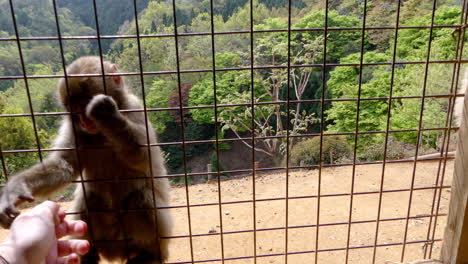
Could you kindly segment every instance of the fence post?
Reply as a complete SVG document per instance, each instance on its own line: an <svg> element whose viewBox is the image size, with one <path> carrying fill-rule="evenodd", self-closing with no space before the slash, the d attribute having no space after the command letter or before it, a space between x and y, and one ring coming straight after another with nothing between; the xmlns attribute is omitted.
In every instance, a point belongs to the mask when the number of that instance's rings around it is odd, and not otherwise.
<svg viewBox="0 0 468 264"><path fill-rule="evenodd" d="M458 140L453 179L452 183L451 194L447 224L445 231L441 253L441 258L444 263L457 264L461 264L468 263L468 210L467 206L468 196L468 96L465 94L461 116L457 117L462 120L458 134Z"/></svg>
<svg viewBox="0 0 468 264"><path fill-rule="evenodd" d="M212 165L213 164L209 163L207 165L207 172L212 172ZM213 174L209 173L211 174L208 174L208 178L207 180L209 181L213 179Z"/></svg>

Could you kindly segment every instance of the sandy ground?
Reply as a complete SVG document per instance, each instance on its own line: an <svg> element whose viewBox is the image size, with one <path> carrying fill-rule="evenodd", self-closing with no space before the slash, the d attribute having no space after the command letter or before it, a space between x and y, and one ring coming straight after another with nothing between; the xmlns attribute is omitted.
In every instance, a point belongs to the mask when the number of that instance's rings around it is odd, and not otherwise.
<svg viewBox="0 0 468 264"><path fill-rule="evenodd" d="M226 259L254 255L254 236L256 240L257 264L278 264L285 263L285 255L274 256L285 252L285 236L286 214L288 218L288 264L307 264L314 263L314 253L300 253L315 250L317 214L318 199L314 196L318 194L318 170L305 170L290 173L288 197L297 197L288 201L288 212L286 212L286 173L256 175L255 183L257 200L270 199L256 202L255 220L257 232L254 233L253 188L252 177L239 178L222 181L220 191L217 182L194 185L188 188L190 207L192 241L192 251L189 237L170 238L170 249L171 255L167 262L177 262L190 261L192 252L194 260L208 260L203 263L221 263L221 261L208 261L222 258L222 248ZM320 197L319 224L333 224L319 227L318 256L319 263L345 263L350 205L350 199L352 166L323 169L321 180L321 195L346 194L344 195ZM382 165L361 165L356 167L354 193L370 192L371 193L353 195L352 221L372 221L351 224L349 246L358 248L349 250L349 263L372 263L373 248L376 230L376 222L379 199L379 194L374 192L379 191L382 169ZM408 221L407 242L426 240L430 222L434 223L434 218L427 217L431 212L434 194L434 189L414 190L411 205L410 216L415 217ZM402 252L402 246L393 244L403 242L406 223L406 219L401 220L381 221L379 225L378 240L376 263L399 263ZM381 219L406 218L410 196L410 191L383 192ZM413 163L388 164L385 171L384 190L410 189L413 171ZM417 162L414 188L434 187L439 166L439 162ZM184 236L189 235L188 212L186 207L170 209L175 219L173 236ZM405 247L405 262L423 259L425 247L432 247L423 243L411 243ZM185 206L187 202L186 187L174 187L171 193L171 206ZM439 213L446 215L450 196L450 189L443 189ZM447 216L439 216L434 237L441 240ZM448 161L446 171L444 185L450 185L453 172L453 161ZM224 263L241 264L254 263L253 257L237 260L228 260ZM438 258L441 242L434 242L432 258ZM239 202L218 206L218 200L221 193L222 202ZM222 224L224 235L220 235L220 214L222 218ZM7 231L0 230L0 238L6 237ZM234 234L229 232L247 230L248 231ZM69 208L69 203L62 203L65 208ZM207 203L212 205L196 206ZM208 236L196 236L208 233ZM221 237L224 244L221 248Z"/></svg>

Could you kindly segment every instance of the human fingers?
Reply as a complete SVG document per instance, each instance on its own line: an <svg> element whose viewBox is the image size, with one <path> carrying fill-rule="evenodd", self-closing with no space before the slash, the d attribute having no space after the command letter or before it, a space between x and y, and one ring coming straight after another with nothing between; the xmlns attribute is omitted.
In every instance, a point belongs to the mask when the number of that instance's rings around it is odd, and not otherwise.
<svg viewBox="0 0 468 264"><path fill-rule="evenodd" d="M64 220L66 216L66 213L61 209L60 208L57 214L59 218L59 223L62 223Z"/></svg>
<svg viewBox="0 0 468 264"><path fill-rule="evenodd" d="M80 263L80 257L76 254L72 254L66 257L62 257L57 259L56 264L76 264Z"/></svg>
<svg viewBox="0 0 468 264"><path fill-rule="evenodd" d="M78 220L63 220L60 224L56 226L56 237L59 238L68 235L82 236L82 235L86 234L87 229L87 225L84 221Z"/></svg>
<svg viewBox="0 0 468 264"><path fill-rule="evenodd" d="M59 212L60 207L58 203L50 201L45 201L35 207L30 211L33 212L37 211L42 212L42 210L46 210L46 209L50 210L51 213L56 214Z"/></svg>
<svg viewBox="0 0 468 264"><path fill-rule="evenodd" d="M50 201L46 201L36 206L31 210L25 213L26 214L31 215L35 215L48 218L48 220L53 222L54 224L58 224L59 220L58 221L59 204Z"/></svg>
<svg viewBox="0 0 468 264"><path fill-rule="evenodd" d="M63 257L69 255L75 254L82 255L86 254L89 250L90 246L89 242L85 240L71 239L73 240L62 240L58 241L57 246L57 253L59 257Z"/></svg>

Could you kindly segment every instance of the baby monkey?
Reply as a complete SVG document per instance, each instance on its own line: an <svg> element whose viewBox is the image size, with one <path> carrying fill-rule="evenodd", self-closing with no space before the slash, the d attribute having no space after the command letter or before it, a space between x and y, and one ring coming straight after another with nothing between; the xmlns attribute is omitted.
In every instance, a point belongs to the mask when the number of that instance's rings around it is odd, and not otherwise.
<svg viewBox="0 0 468 264"><path fill-rule="evenodd" d="M106 76L104 81L102 76L74 76L85 74L102 74L101 61L99 57L81 57L67 67L67 78L60 79L57 90L60 104L74 114L64 117L57 137L54 143L54 148L74 149L53 152L42 162L11 177L0 194L0 224L7 229L19 212L15 207L24 202L31 202L36 197L46 197L82 176L87 181L76 186L73 212L82 212L75 217L86 221L90 227L87 239L91 240L92 250L82 258L82 263L98 263L101 256L110 261L119 260L128 263L145 263L160 264L167 256L167 246L164 240L160 241L159 237L169 234L171 222L168 210L158 210L155 216L155 201L159 207L168 204L169 184L167 178L152 178L151 176L167 175L159 146L149 148L143 145L157 143L157 138L152 127L142 111L132 111L120 112L120 110L143 108L138 98L129 92L122 77L117 75ZM118 68L110 62L103 61L105 74L118 74ZM145 122L148 121L149 143Z"/></svg>

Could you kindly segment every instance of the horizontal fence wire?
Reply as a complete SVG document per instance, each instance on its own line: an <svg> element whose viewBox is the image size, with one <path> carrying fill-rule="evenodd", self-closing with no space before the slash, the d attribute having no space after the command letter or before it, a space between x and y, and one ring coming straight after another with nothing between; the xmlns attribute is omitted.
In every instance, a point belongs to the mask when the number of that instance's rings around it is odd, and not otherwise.
<svg viewBox="0 0 468 264"><path fill-rule="evenodd" d="M105 73L104 76L140 76L141 74L146 75L170 75L175 74L206 73L210 72L243 71L251 70L251 67L237 67L235 68L218 68L214 70L212 69L199 69L167 71L146 71L141 73L139 72ZM364 63L361 65L366 66L380 66L387 65L391 66L392 64L399 65L424 65L428 63L431 64L454 64L467 63L468 60L464 59L458 60L435 60L425 61L391 62L386 62ZM329 68L351 66L360 66L360 63L326 63L326 65L320 64L313 64L291 65L290 68ZM66 76L58 74L56 75L26 75L26 78L31 79L54 78L62 78ZM287 69L289 66L278 65L273 66L254 66L253 69L256 70L283 69ZM69 77L96 77L103 76L103 74L70 74ZM7 80L24 79L24 76L0 76L0 80Z"/></svg>
<svg viewBox="0 0 468 264"><path fill-rule="evenodd" d="M9 155L28 153L38 153L41 162L43 153L58 151L75 151L104 148L100 147L86 148L76 143L74 148L51 148L41 147L36 117L67 116L80 113L62 112L36 112L33 108L28 81L38 79L52 79L78 77L102 77L104 81L106 76L140 77L143 109L120 110L121 113L141 112L145 114L147 144L141 144L151 154L151 147L181 146L183 166L183 173L137 177L119 178L120 182L162 178L184 178L185 201L181 204L163 206L159 205L153 188L154 207L149 209L121 210L92 210L96 214L123 213L151 210L185 210L187 219L187 234L160 237L160 239L189 239L190 261L169 262L173 264L223 262L235 260L252 259L255 264L258 258L275 257L284 257L284 263L292 263L288 256L302 254L313 254L309 263L319 263L319 253L344 251L346 264L349 260L350 250L369 249L373 251L372 263L376 263L377 248L396 246L401 246L400 262L404 262L407 245L420 244L427 245L422 256L432 258L434 243L443 241L435 235L439 217L446 217L448 213L440 213L442 191L451 189L451 185L446 183L447 162L455 159L449 150L451 133L456 133L460 127L453 125L453 111L456 98L463 98L465 93L457 93L461 69L468 60L463 58L463 50L467 15L466 0L463 1L460 25L435 25L436 0L432 1L433 8L431 25L417 26L400 26L400 9L403 1L398 1L395 26L370 27L365 24L370 1L363 1L362 27L328 27L329 0L325 0L325 26L318 28L295 29L291 27L291 0L288 1L288 29L254 30L254 0L250 0L250 30L215 31L213 0L209 0L211 32L177 32L176 0L172 2L174 29L172 34L141 34L139 30L137 4L133 1L137 34L119 35L101 35L95 0L93 4L97 36L61 36L55 0L53 2L57 36L23 37L19 35L13 0L9 0L15 35L11 37L0 37L0 43L15 42L18 48L22 75L0 76L0 81L24 80L30 113L18 114L0 114L0 118L31 118L37 146L26 149L7 149L0 143L1 170L8 180L7 164ZM266 136L250 135L231 138L221 138L219 134L218 109L232 107L251 108L251 129L255 128L254 116L256 106L268 105L283 106L287 108L287 120L291 120L290 111L291 104L317 104L321 110L319 133L292 134L288 121L285 135ZM186 146L201 144L211 144L215 146L217 167L220 168L220 143L251 142L251 168L227 170L219 169L212 172L189 172ZM30 41L55 41L59 41L64 74L44 75L27 75L21 44ZM100 74L85 74L75 75L66 73L63 42L97 40L102 70ZM115 40L120 39L137 39L139 72L104 73L102 40ZM216 57L215 36L222 35L249 35L251 66L227 68L216 68ZM175 69L166 71L144 71L140 40L162 37L175 44L176 62ZM288 44L287 63L280 65L255 65L254 41L256 34L287 33ZM361 33L360 58L358 63L340 63L327 61L327 46L328 32L356 31ZM218 102L216 73L242 71L250 73L250 100L243 103L225 104ZM201 69L181 69L179 43L180 37L211 36L212 67ZM214 93L213 105L187 106L183 103L181 75L194 73L212 73ZM146 105L145 76L174 75L177 80L178 106L153 108ZM305 32L318 32L324 35L322 63L308 64L295 64L291 62L291 34ZM256 102L254 92L254 73L263 70L283 70L287 75L287 94L285 100ZM356 98L326 98L327 86L326 71L337 67L355 67L358 71L358 92ZM147 114L162 111L179 113L181 141L150 143ZM429 36L426 60L416 61L398 61L396 57L398 33L403 30L429 30ZM291 70L305 68L317 69L321 75L322 89L320 98L294 100L290 94ZM325 104L334 102L357 102L355 130L329 133L325 131ZM215 138L200 140L186 140L186 126L183 112L196 109L214 109ZM424 82L421 95L395 95L393 91L395 68L404 65L424 65ZM364 62L366 31L389 31L393 32L392 60L387 62ZM378 97L362 97L363 67L391 66L390 92L388 96ZM392 105L396 100L421 99L418 127L413 129L392 129L390 125ZM387 122L385 130L365 131L359 128L361 102L376 101L388 102ZM255 145L259 142L273 139L286 141L286 161L282 166L270 167L256 167L256 156ZM320 163L294 166L290 162L290 145L293 140L320 137ZM339 163L324 164L324 139L333 136L349 136L354 139L352 160ZM447 60L431 60L431 45L433 33L437 29L453 29L452 37L458 36L455 59ZM252 228L230 231L223 230L223 206L234 204L252 206ZM337 193L324 193L322 184L324 168L351 167L352 171L350 191ZM257 205L274 201L285 201L285 226L264 228L257 227ZM217 175L217 202L192 202L190 198L189 178ZM397 133L418 133L414 158L394 159L387 158L389 137ZM252 199L229 201L223 197L221 184L224 180L221 175L236 177L252 177ZM443 94L427 94L429 65L443 65L454 66L450 92ZM383 161L359 161L357 152L359 136L383 134L385 138ZM318 204L315 211L316 223L305 225L289 225L290 200L313 199ZM220 232L197 233L193 231L192 208L203 208L217 206ZM285 173L285 194L279 197L265 198L258 197L256 177L278 172ZM450 101L444 127L423 127L424 105L426 99L442 99ZM312 169L317 170L317 195L293 195L289 192L290 178L294 173ZM384 188L385 169L388 164L412 164L411 186L407 188ZM365 165L382 165L378 191L355 191L356 167ZM329 197L349 198L349 210L346 221L321 223L325 205L320 200ZM253 254L237 257L226 257L224 238L230 234L252 233ZM383 194L409 193L407 210L404 217L382 217ZM267 254L257 252L258 245L257 232L285 231L284 252ZM375 219L353 220L353 204L356 197L365 195L378 195L378 209ZM220 236L221 258L196 259L193 238ZM289 230L315 228L314 250L289 251ZM320 227L344 226L346 230L346 246L322 249L320 243ZM403 241L388 243L379 243L379 229L382 222L405 222ZM420 145L424 132L443 132L442 146L435 156L419 158ZM373 243L355 246L350 243L352 225L375 223ZM417 165L423 161L438 162L435 184L429 183L425 186L415 186ZM413 194L418 191L433 191L430 214L412 215ZM429 222L425 239L411 240L408 235L409 221L428 218ZM116 179L85 179L82 174L74 183L82 185L105 182L113 183ZM68 212L69 215L80 215L88 212ZM93 243L107 242L97 240ZM130 241L122 240L125 245Z"/></svg>
<svg viewBox="0 0 468 264"><path fill-rule="evenodd" d="M257 30L249 31L245 30L217 32L199 32L187 33L167 34L147 35L149 34L133 35L109 35L91 36L93 35L85 36L63 36L59 38L55 36L41 37L1 37L0 41L25 41L56 40L87 40L110 39L121 39L166 38L170 37L172 38L179 37L223 35L240 34L263 33L276 33L299 32L316 32L325 31L325 28L308 28L306 29L289 29L291 30L283 29ZM432 26L403 26L399 27L368 27L364 28L356 27L339 27L327 28L327 31L350 31L373 30L418 29L430 29ZM435 25L431 28L450 28L459 29L464 25Z"/></svg>
<svg viewBox="0 0 468 264"><path fill-rule="evenodd" d="M136 109L132 109L120 110L121 113L140 112L148 112L171 111L189 110L198 109L214 109L215 107L214 105L205 105L201 106L190 106L174 107L156 108ZM344 98L328 99L324 99L324 102L347 102L370 101L388 101L390 97L371 97L369 98ZM457 94L453 95L447 94L441 94L437 95L432 95L420 96L416 95L410 96L395 96L391 97L393 99L411 99L434 98L432 99L441 98L450 98L463 97L463 94ZM78 114L81 112L35 112L33 116L62 116L69 115ZM271 101L267 102L258 102L254 103L254 106L265 105L281 105L286 103L286 101ZM322 101L319 99L305 99L301 100L290 100L289 103L319 103ZM250 103L240 103L236 104L221 104L217 105L216 108L225 108L241 106L250 106ZM0 114L0 118L5 117L30 117L32 114ZM454 130L458 127L453 127ZM296 136L295 134L290 136Z"/></svg>
<svg viewBox="0 0 468 264"><path fill-rule="evenodd" d="M459 127L453 127L449 128L443 127L437 128L406 129L393 130L383 131L348 132L328 133L323 133L323 137L332 136L342 136L353 135L358 134L358 135L381 134L395 133L418 132L440 131L453 130L458 131ZM197 144L207 144L214 143L217 141L210 139L208 140L189 140L185 142L181 141L177 142L164 142L160 143L144 144L140 145L140 147L147 147L148 145L153 147L160 146L192 145ZM38 149L24 149L22 150L3 150L3 154L25 153L32 152L38 152ZM241 137L237 138L218 139L219 142L238 142L250 139L248 137ZM306 138L320 136L320 133L306 133L308 134L295 135L291 135L288 137L295 138ZM40 150L41 152L62 151L68 151L75 150L75 148L45 148ZM256 140L281 139L286 139L286 136L264 136L260 137L255 137ZM102 146L90 147L78 147L78 149L88 150L89 149L104 149L110 147ZM396 159L395 162L399 162Z"/></svg>

